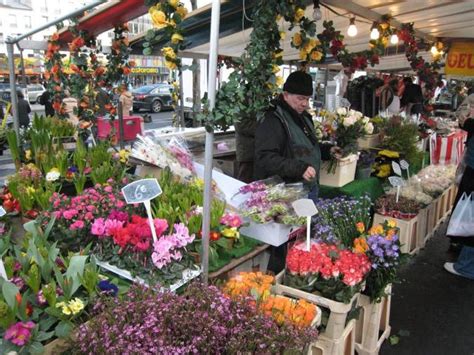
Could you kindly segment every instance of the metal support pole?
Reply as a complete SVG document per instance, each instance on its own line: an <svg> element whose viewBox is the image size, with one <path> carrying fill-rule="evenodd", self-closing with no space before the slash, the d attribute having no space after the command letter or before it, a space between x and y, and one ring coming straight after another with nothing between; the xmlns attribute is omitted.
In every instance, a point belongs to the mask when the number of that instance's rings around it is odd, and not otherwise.
<svg viewBox="0 0 474 355"><path fill-rule="evenodd" d="M203 281L206 286L208 282L209 264L209 238L210 230L211 194L212 172L213 148L214 134L212 130L210 132L206 130L205 153L204 185L203 224L202 228L203 232L202 237L202 265ZM208 94L209 100L209 106L210 110L214 109L215 104L216 88L217 60L219 35L220 15L220 0L213 0L212 3L211 26L210 39L209 66Z"/></svg>
<svg viewBox="0 0 474 355"><path fill-rule="evenodd" d="M16 80L15 76L14 57L14 48L13 43L6 42L7 50L9 68L10 89L12 109L14 128L17 137L17 141L20 142L19 129L18 101L18 98L16 94Z"/></svg>
<svg viewBox="0 0 474 355"><path fill-rule="evenodd" d="M185 126L184 109L184 102L183 83L183 72L181 69L179 72L179 85L180 105L180 123L181 129L183 129L187 126Z"/></svg>
<svg viewBox="0 0 474 355"><path fill-rule="evenodd" d="M119 131L119 141L120 149L123 150L124 148L124 140L123 142L124 134L124 128L123 113L123 109L122 102L119 101L117 111L118 109ZM110 120L111 124L113 123L112 119L111 121ZM116 134L118 133L116 132L115 132Z"/></svg>
<svg viewBox="0 0 474 355"><path fill-rule="evenodd" d="M17 46L20 52L20 58L21 76L21 80L22 84L26 87L27 84L25 67L24 64L23 53L23 49L18 46L18 42L17 45ZM25 99L27 99L26 96Z"/></svg>

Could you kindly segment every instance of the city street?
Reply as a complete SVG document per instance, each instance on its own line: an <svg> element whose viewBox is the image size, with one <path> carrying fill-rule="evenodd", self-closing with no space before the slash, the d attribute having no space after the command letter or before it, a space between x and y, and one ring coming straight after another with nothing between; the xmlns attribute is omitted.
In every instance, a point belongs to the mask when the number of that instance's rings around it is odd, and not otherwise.
<svg viewBox="0 0 474 355"><path fill-rule="evenodd" d="M148 123L145 123L145 130L160 128L172 125L172 121L173 111L166 111L158 113L152 113L144 111L140 112L134 112L134 115L138 115L142 116L145 114L150 114L152 118L152 122ZM0 185L3 185L7 177L15 172L15 167L8 150L3 152L3 155L0 155ZM44 106L37 104L32 104L31 107L33 115L35 113L42 115L44 115Z"/></svg>

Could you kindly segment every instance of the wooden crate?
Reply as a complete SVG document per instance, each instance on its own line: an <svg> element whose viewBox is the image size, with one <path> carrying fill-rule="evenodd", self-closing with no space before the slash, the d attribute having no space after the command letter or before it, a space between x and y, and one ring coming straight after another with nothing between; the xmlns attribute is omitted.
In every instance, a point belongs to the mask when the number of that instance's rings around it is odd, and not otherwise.
<svg viewBox="0 0 474 355"><path fill-rule="evenodd" d="M434 201L432 203L426 207L426 215L427 213L426 220L426 233L425 237L424 244L432 237L435 230L436 224L436 205Z"/></svg>
<svg viewBox="0 0 474 355"><path fill-rule="evenodd" d="M419 211L418 218L418 227L416 237L416 243L418 248L424 248L427 239L428 233L428 207L425 207Z"/></svg>
<svg viewBox="0 0 474 355"><path fill-rule="evenodd" d="M319 336L317 341L311 344L310 345L307 354L310 355L351 355L355 354L355 320L351 320L344 329L342 335L337 339L332 339L322 335Z"/></svg>
<svg viewBox="0 0 474 355"><path fill-rule="evenodd" d="M395 221L396 225L399 229L399 238L401 245L401 250L403 253L407 253L411 255L416 254L419 250L417 243L418 221L418 216L408 220L399 219L375 213L373 223L373 225L379 224L383 224L387 220L391 220Z"/></svg>
<svg viewBox="0 0 474 355"><path fill-rule="evenodd" d="M378 354L383 343L390 335L391 330L390 323L391 291L392 287L390 284L385 291L387 295L378 303L371 303L368 296L362 295L359 299L359 306L362 307L359 317L356 323L355 342L355 349L359 355L374 355Z"/></svg>
<svg viewBox="0 0 474 355"><path fill-rule="evenodd" d="M283 285L283 281L285 269L276 276L276 284L272 288L272 292L280 295L284 295L296 298L300 298L313 303L323 308L329 309L330 313L326 329L319 335L334 340L342 339L341 338L346 330L346 324L347 316L353 307L357 305L360 294L358 293L353 296L350 302L346 304L341 302L339 302L314 294Z"/></svg>

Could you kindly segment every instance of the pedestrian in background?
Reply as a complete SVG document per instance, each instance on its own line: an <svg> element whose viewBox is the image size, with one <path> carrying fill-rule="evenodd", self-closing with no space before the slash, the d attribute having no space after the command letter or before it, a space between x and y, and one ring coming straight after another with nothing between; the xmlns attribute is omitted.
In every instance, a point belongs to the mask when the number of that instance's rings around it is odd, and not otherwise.
<svg viewBox="0 0 474 355"><path fill-rule="evenodd" d="M128 84L122 84L121 87L121 91L122 89L119 99L119 101L122 105L122 111L123 117L128 116L129 116L132 111L133 105L133 98L132 93L128 90L127 85Z"/></svg>
<svg viewBox="0 0 474 355"><path fill-rule="evenodd" d="M30 122L30 118L31 108L28 102L24 97L23 93L20 91L17 92L18 100L18 111L19 125L24 128L28 127Z"/></svg>
<svg viewBox="0 0 474 355"><path fill-rule="evenodd" d="M54 108L53 108L51 100L51 95L49 91L47 90L40 96L39 101L39 103L44 106L45 106L45 115L48 116L54 116L55 114Z"/></svg>

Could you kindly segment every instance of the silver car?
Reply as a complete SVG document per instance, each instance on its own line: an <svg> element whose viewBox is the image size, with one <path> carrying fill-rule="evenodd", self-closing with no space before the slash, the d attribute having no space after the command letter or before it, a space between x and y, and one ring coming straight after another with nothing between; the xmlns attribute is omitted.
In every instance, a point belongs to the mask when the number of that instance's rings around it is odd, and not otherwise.
<svg viewBox="0 0 474 355"><path fill-rule="evenodd" d="M32 103L39 103L39 99L40 97L46 90L44 86L40 84L31 84L27 86L28 90L28 94L29 102Z"/></svg>

